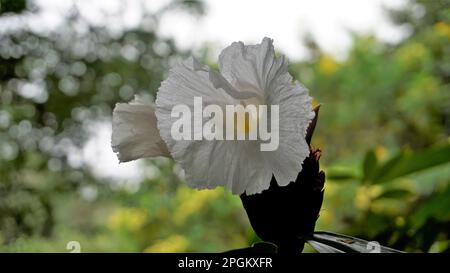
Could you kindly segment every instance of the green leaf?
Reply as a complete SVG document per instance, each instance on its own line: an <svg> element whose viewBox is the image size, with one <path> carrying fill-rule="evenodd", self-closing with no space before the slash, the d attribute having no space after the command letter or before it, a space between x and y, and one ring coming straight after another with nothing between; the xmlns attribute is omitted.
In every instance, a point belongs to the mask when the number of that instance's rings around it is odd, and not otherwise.
<svg viewBox="0 0 450 273"><path fill-rule="evenodd" d="M378 161L375 153L373 149L370 149L366 154L363 163L363 181L365 181L370 180L373 174L377 167L377 161Z"/></svg>
<svg viewBox="0 0 450 273"><path fill-rule="evenodd" d="M388 198L401 199L408 197L413 193L409 191L404 189L391 189L393 190L388 190L384 192L374 199Z"/></svg>
<svg viewBox="0 0 450 273"><path fill-rule="evenodd" d="M384 175L392 171L400 161L404 155L402 151L400 151L395 155L388 160L383 164L380 165L374 172L372 179L371 179L373 183L378 183L382 179Z"/></svg>
<svg viewBox="0 0 450 273"><path fill-rule="evenodd" d="M419 208L413 212L410 218L414 226L421 226L425 224L428 219L436 219L440 221L445 222L450 218L450 187L448 184L445 189L436 191L421 202L421 204Z"/></svg>
<svg viewBox="0 0 450 273"><path fill-rule="evenodd" d="M354 237L328 232L315 232L307 238L307 242L316 250L321 253L402 253L402 251L397 250L387 247L381 245L374 241L368 241Z"/></svg>
<svg viewBox="0 0 450 273"><path fill-rule="evenodd" d="M415 153L409 154L402 152L400 152L378 168L374 174L372 179L373 183L381 183L390 181L397 178L421 171L443 164L450 162L450 144L434 147L427 150Z"/></svg>
<svg viewBox="0 0 450 273"><path fill-rule="evenodd" d="M326 178L330 180L337 180L335 181L341 180L345 180L360 179L360 175L358 173L354 168L344 167L332 167L326 170Z"/></svg>

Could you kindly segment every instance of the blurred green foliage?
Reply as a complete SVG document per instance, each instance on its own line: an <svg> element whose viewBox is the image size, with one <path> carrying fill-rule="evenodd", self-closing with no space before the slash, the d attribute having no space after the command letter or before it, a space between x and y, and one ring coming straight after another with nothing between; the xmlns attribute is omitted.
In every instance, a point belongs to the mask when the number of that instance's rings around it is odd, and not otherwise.
<svg viewBox="0 0 450 273"><path fill-rule="evenodd" d="M90 136L86 128L92 121L109 119L115 102L130 100L136 93L152 98L172 63L188 54L176 48L172 40L160 37L156 32L161 16L169 10L178 9L200 15L205 9L200 1L177 0L144 17L139 27L116 33L105 28L89 24L74 8L60 27L50 31L33 31L26 27L0 33L0 252L65 252L68 241L80 241L81 251L138 252L222 251L246 246L258 240L252 230L239 199L222 189L199 191L187 188L177 174L179 167L169 160L146 160L146 167L156 173L140 182L138 189L116 184L94 175L88 165L73 157ZM323 105L313 144L323 149L322 163L327 175L325 201L317 229L345 233L406 251L431 252L449 251L450 212L450 149L449 143L450 121L450 2L444 1L410 1L404 9L387 11L395 23L409 29L411 35L397 44L386 44L371 36L354 35L352 48L344 60L338 60L322 51L311 38L305 41L310 50L310 59L290 65L291 73L308 87L315 99ZM34 7L26 6L24 1L1 0L0 17L10 17L39 11Z"/></svg>

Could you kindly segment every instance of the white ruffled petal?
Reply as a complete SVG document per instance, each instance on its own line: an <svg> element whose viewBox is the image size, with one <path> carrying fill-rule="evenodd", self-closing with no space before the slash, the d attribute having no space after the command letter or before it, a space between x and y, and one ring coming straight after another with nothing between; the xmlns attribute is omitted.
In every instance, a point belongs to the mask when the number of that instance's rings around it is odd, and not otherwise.
<svg viewBox="0 0 450 273"><path fill-rule="evenodd" d="M157 95L156 106L156 113L159 130L173 157L184 169L187 182L191 187L202 189L224 186L236 194L246 193L250 194L259 193L268 188L273 174L281 187L295 180L302 167L302 163L309 153L309 148L305 140L306 130L314 115L311 105L311 99L306 89L297 82L293 82L287 68L287 63L284 57L275 58L272 40L265 38L261 44L249 46L235 42L221 53L219 62L221 75L191 58L171 69L169 76L162 84ZM279 105L279 147L274 151L260 151L260 141L184 140L174 140L171 135L171 126L177 119L170 116L174 106L181 104L187 105L194 112L193 107L194 97L202 97L203 105L217 104L224 110L226 105L235 105L250 98L247 103L254 101L269 105ZM203 124L208 120L204 117Z"/></svg>
<svg viewBox="0 0 450 273"><path fill-rule="evenodd" d="M193 102L195 96L202 96L203 105L215 104L221 106L224 110L225 105L234 105L238 103L235 98L226 91L227 83L220 74L216 74L212 77L219 77L218 80L211 77L210 69L199 64L194 59L189 59L171 69L169 76L162 84L157 94L156 105L156 114L161 135L168 146L172 156L181 166L185 172L185 177L189 186L200 189L224 186L236 194L240 194L244 192L256 193L268 188L272 174L270 168L261 158L258 142L213 140L173 140L171 133L171 127L177 118L171 117L171 111L175 105L183 104L188 106L193 114Z"/></svg>
<svg viewBox="0 0 450 273"><path fill-rule="evenodd" d="M253 145L240 141L192 141L188 144L174 146L173 156L179 158L179 162L185 171L185 176L188 186L199 189L210 189L219 186L223 186L228 189L234 194L241 194L245 192L249 194L259 193L266 189L270 186L270 182L272 175L271 168L262 160L258 145Z"/></svg>
<svg viewBox="0 0 450 273"><path fill-rule="evenodd" d="M274 175L279 185L284 186L295 180L302 168L301 164L309 154L309 148L305 140L306 130L314 115L311 104L312 99L308 94L307 89L297 82L293 82L292 76L288 72L288 62L283 56L276 58L271 38L264 38L261 44L253 45L245 45L241 42L236 42L223 50L219 58L219 64L221 73L236 89L241 90L259 92L264 96L266 105L279 105L279 148L274 151L262 152L262 155L269 164Z"/></svg>
<svg viewBox="0 0 450 273"><path fill-rule="evenodd" d="M262 153L266 160L272 168L272 171L279 185L284 186L295 180L298 174L302 169L301 165L304 160L309 154L309 146L306 142L305 138L307 129L315 114L312 109L311 102L312 98L308 94L307 89L297 82L292 83L292 77L287 73L285 76L279 77L276 84L278 88L270 94L267 100L267 104L272 104L279 105L279 146L277 150Z"/></svg>
<svg viewBox="0 0 450 273"><path fill-rule="evenodd" d="M235 42L223 50L219 57L219 65L221 74L237 89L243 91L248 91L257 92L266 95L270 92L272 82L278 75L287 73L287 62L283 55L276 59L273 44L273 40L266 37L261 44L253 45L245 45L241 42Z"/></svg>
<svg viewBox="0 0 450 273"><path fill-rule="evenodd" d="M149 157L164 156L171 157L165 143L161 138L157 126L157 122L153 106L145 103L136 97L131 103L118 103L114 109L112 123L112 150L116 152L120 162L126 162L140 158Z"/></svg>

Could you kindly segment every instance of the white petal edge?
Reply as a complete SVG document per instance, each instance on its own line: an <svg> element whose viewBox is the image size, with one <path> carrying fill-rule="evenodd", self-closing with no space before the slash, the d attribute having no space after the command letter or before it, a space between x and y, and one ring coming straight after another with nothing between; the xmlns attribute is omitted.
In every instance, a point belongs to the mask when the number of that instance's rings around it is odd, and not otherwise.
<svg viewBox="0 0 450 273"><path fill-rule="evenodd" d="M137 95L134 100L129 103L117 103L113 111L111 144L113 151L116 153L120 162L125 162L141 158L163 156L170 157L170 154L165 143L161 138L157 126L157 122L153 105L143 102Z"/></svg>
<svg viewBox="0 0 450 273"><path fill-rule="evenodd" d="M312 98L308 95L307 89L297 82L293 83L291 77L288 73L277 80L285 81L284 84L280 83L277 91L271 93L268 98L268 104L278 104L280 109L279 118L279 138L280 140L278 149L274 151L269 151L262 154L271 167L278 185L285 186L295 180L302 168L302 163L309 154L309 146L305 140L307 128L315 115L311 105Z"/></svg>
<svg viewBox="0 0 450 273"><path fill-rule="evenodd" d="M276 77L281 74L287 73L287 61L284 56L276 58L272 39L265 37L260 44L252 45L245 45L241 42L234 42L223 50L219 57L219 64L220 72L237 90L244 91L257 92L264 96L270 92L271 84Z"/></svg>

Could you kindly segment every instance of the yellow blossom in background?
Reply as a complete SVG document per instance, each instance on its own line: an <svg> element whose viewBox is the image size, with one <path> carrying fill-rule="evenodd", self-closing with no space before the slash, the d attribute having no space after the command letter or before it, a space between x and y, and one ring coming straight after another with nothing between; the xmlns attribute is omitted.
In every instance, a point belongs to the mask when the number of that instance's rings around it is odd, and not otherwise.
<svg viewBox="0 0 450 273"><path fill-rule="evenodd" d="M180 224L184 222L188 218L192 215L199 212L207 203L216 199L224 194L224 190L220 188L212 190L199 190L183 187L178 190L175 199L176 204L180 204L179 205L174 213L173 218L175 223Z"/></svg>
<svg viewBox="0 0 450 273"><path fill-rule="evenodd" d="M416 68L421 65L427 55L427 49L424 44L416 42L412 42L412 43L406 45L400 48L397 53L398 58L400 62L401 63L406 67L407 67L411 69Z"/></svg>
<svg viewBox="0 0 450 273"><path fill-rule="evenodd" d="M149 253L166 253L181 252L185 252L187 249L189 243L187 239L183 236L179 235L172 235L168 237L167 238L156 241L155 243L145 249L144 252Z"/></svg>
<svg viewBox="0 0 450 273"><path fill-rule="evenodd" d="M312 106L313 108L319 105L321 103L315 98L313 98L312 102Z"/></svg>
<svg viewBox="0 0 450 273"><path fill-rule="evenodd" d="M438 33L443 36L449 38L450 38L450 24L445 22L440 21L435 24L435 27Z"/></svg>
<svg viewBox="0 0 450 273"><path fill-rule="evenodd" d="M120 208L111 215L108 222L108 227L113 230L118 230L122 229L129 230L135 232L141 229L148 222L149 218L148 213L145 209L135 208Z"/></svg>
<svg viewBox="0 0 450 273"><path fill-rule="evenodd" d="M325 75L331 75L335 73L339 66L339 65L332 57L328 55L325 55L321 57L319 61L318 66L320 72Z"/></svg>
<svg viewBox="0 0 450 273"><path fill-rule="evenodd" d="M399 216L395 218L395 222L396 226L401 227L403 227L405 224L405 218L400 216Z"/></svg>
<svg viewBox="0 0 450 273"><path fill-rule="evenodd" d="M370 209L371 205L373 199L379 195L382 191L382 187L379 185L373 185L369 186L360 186L357 190L354 201L356 207L362 210L366 210Z"/></svg>
<svg viewBox="0 0 450 273"><path fill-rule="evenodd" d="M385 159L389 156L389 152L387 148L381 145L378 145L375 149L374 151L376 156L377 160L383 161Z"/></svg>

